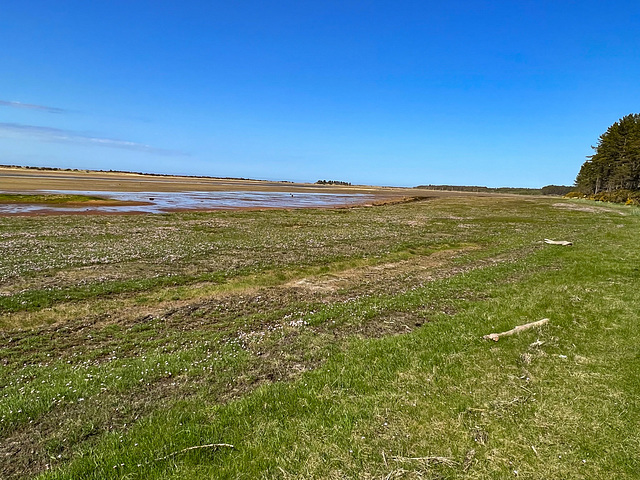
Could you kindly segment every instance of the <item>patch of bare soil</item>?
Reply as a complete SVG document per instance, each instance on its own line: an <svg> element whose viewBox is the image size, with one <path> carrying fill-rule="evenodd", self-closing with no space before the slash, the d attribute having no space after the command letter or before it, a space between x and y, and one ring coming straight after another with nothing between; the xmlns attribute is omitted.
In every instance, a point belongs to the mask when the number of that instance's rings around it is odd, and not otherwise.
<svg viewBox="0 0 640 480"><path fill-rule="evenodd" d="M551 206L561 209L578 211L592 213L617 213L624 216L625 214L624 212L620 212L609 208L597 206L586 206L569 203L556 203Z"/></svg>
<svg viewBox="0 0 640 480"><path fill-rule="evenodd" d="M299 289L311 293L331 294L343 290L352 290L358 285L385 284L385 289L401 290L413 285L410 278L417 278L428 281L434 279L428 272L443 266L454 257L466 251L478 249L474 245L460 248L440 251L427 256L417 256L408 260L350 269L336 273L320 276L298 279L284 285L285 288ZM388 280L397 278L398 282Z"/></svg>

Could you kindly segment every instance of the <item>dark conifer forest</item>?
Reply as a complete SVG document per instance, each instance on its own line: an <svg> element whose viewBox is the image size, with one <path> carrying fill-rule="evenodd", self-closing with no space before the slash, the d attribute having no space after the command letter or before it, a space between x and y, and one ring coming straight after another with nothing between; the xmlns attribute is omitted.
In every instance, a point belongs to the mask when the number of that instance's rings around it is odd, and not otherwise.
<svg viewBox="0 0 640 480"><path fill-rule="evenodd" d="M620 119L608 128L599 138L598 144L594 147L595 154L589 157L583 165L576 179L576 187L581 193L594 195L603 192L612 192L620 190L626 190L635 191L640 190L640 114L629 114Z"/></svg>

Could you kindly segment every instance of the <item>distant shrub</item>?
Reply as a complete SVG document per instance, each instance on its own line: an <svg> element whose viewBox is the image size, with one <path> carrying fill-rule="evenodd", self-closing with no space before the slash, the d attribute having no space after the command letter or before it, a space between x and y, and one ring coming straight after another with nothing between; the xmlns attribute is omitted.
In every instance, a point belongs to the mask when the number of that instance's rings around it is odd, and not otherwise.
<svg viewBox="0 0 640 480"><path fill-rule="evenodd" d="M619 189L619 190L598 192L598 194L593 194L589 195L576 191L570 192L564 196L566 198L581 198L604 202L619 203L629 205L640 205L640 191L627 190L623 189Z"/></svg>
<svg viewBox="0 0 640 480"><path fill-rule="evenodd" d="M573 189L573 187L561 185L548 185L541 188L541 195L557 195L561 196L570 193Z"/></svg>
<svg viewBox="0 0 640 480"><path fill-rule="evenodd" d="M577 191L572 191L564 195L565 198L587 198L587 195L581 192Z"/></svg>
<svg viewBox="0 0 640 480"><path fill-rule="evenodd" d="M548 185L541 188L507 187L492 188L484 186L445 185L436 185L430 184L428 185L419 185L413 188L421 188L433 190L448 191L478 192L489 193L500 193L526 195L556 195L561 196L566 194L573 190L573 187L558 185Z"/></svg>
<svg viewBox="0 0 640 480"><path fill-rule="evenodd" d="M351 184L352 183L348 182L333 180L319 180L315 183L317 184L324 185L335 185L350 186Z"/></svg>

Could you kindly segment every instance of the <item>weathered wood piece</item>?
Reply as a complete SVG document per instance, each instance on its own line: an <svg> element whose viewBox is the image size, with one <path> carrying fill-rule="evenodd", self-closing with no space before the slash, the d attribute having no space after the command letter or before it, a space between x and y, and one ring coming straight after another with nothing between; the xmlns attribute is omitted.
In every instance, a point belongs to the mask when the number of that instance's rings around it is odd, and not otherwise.
<svg viewBox="0 0 640 480"><path fill-rule="evenodd" d="M574 244L573 243L569 241L559 240L559 241L548 239L544 239L544 243L554 245L570 246Z"/></svg>
<svg viewBox="0 0 640 480"><path fill-rule="evenodd" d="M546 324L549 320L548 318L544 318L544 319L522 325L517 326L511 330L499 333L493 333L483 336L483 339L496 341L497 342L501 337L516 334L528 329Z"/></svg>

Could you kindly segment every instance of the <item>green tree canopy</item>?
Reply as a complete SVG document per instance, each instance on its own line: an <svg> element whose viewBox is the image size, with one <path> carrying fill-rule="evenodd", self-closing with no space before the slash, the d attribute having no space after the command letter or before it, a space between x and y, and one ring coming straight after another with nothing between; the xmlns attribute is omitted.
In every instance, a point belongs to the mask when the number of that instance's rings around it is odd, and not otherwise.
<svg viewBox="0 0 640 480"><path fill-rule="evenodd" d="M576 185L581 192L594 194L603 191L611 191L621 189L640 190L640 114L629 114L612 125L599 138L597 146L593 147L595 154L589 157L582 167L576 179Z"/></svg>

